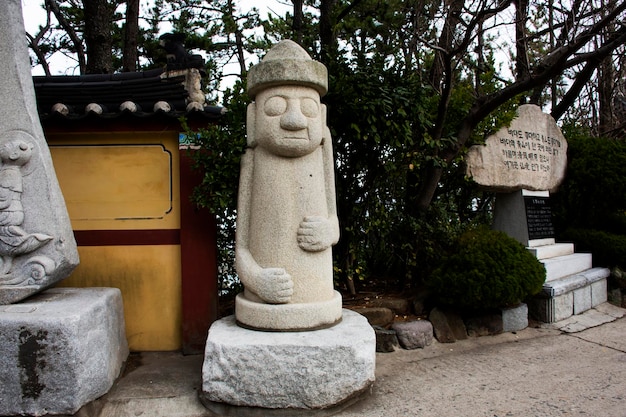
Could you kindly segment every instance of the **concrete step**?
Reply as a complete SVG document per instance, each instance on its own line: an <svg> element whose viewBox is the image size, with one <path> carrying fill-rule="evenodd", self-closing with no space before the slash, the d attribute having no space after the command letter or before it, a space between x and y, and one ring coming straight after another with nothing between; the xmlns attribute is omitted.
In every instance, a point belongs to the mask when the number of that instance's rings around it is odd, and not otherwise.
<svg viewBox="0 0 626 417"><path fill-rule="evenodd" d="M574 253L574 243L557 243L555 244L547 245L535 247L531 247L527 248L537 259L542 260L556 257L561 256L570 255Z"/></svg>
<svg viewBox="0 0 626 417"><path fill-rule="evenodd" d="M592 268L592 255L587 253L576 253L568 255L558 256L551 258L541 260L545 267L546 271L546 282L552 281L578 273Z"/></svg>
<svg viewBox="0 0 626 417"><path fill-rule="evenodd" d="M547 298L556 297L573 291L593 284L607 278L610 274L610 270L607 268L596 267L571 275L550 281L546 281L543 286L542 290L540 294Z"/></svg>
<svg viewBox="0 0 626 417"><path fill-rule="evenodd" d="M611 271L607 268L591 268L581 272L545 282L541 292L529 302L529 312L532 317L546 323L553 323L584 312L607 301L607 278Z"/></svg>

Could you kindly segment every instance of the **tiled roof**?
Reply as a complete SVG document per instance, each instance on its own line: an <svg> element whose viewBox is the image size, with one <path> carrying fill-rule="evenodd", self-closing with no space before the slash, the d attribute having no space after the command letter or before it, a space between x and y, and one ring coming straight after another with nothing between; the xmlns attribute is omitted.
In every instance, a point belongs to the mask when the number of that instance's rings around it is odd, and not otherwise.
<svg viewBox="0 0 626 417"><path fill-rule="evenodd" d="M206 105L203 92L200 87L200 72L194 68L171 71L156 69L151 71L113 74L102 74L75 76L33 76L39 116L42 121L70 122L93 118L102 119L129 118L178 118L182 116L205 119L209 121L218 119L225 111L224 107Z"/></svg>

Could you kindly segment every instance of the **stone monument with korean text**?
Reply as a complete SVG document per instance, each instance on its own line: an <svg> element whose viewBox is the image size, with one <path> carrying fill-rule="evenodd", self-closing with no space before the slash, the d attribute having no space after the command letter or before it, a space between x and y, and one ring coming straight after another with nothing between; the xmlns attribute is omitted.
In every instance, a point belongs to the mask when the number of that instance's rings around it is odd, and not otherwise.
<svg viewBox="0 0 626 417"><path fill-rule="evenodd" d="M0 415L22 415L73 414L87 403L105 394L111 387L128 353L120 290L111 288L76 289L51 287L70 275L80 260L69 217L39 120L24 29L21 0L3 0L0 4L0 94L4 108L0 120Z"/></svg>
<svg viewBox="0 0 626 417"><path fill-rule="evenodd" d="M550 206L549 194L556 191L566 175L567 159L567 142L553 118L535 105L522 105L510 125L501 129L487 139L485 144L472 146L467 155L467 174L480 186L498 193L496 197L493 228L505 232L528 248L546 267L546 281L542 291L529 306L531 314L543 322L554 322L585 311L607 300L606 279L609 271L605 268L592 268L591 254L574 253L574 246L570 243L556 243Z"/></svg>
<svg viewBox="0 0 626 417"><path fill-rule="evenodd" d="M467 157L467 174L477 183L483 187L498 192L494 217L494 228L505 232L525 245L531 247L554 243L554 236L549 205L549 191L555 191L564 178L567 164L567 142L553 118L534 105L522 105L510 126L501 128L496 134L487 138L485 145L477 145L470 148Z"/></svg>
<svg viewBox="0 0 626 417"><path fill-rule="evenodd" d="M286 40L275 45L260 63L249 71L247 88L253 102L249 105L247 115L247 150L241 162L236 245L236 268L245 290L237 296L234 315L217 321L210 328L206 345L201 399L206 406L219 414L227 414L230 407L248 407L267 415L287 409L324 410L347 404L367 391L374 380L375 356L375 336L365 317L342 308L341 296L333 287L332 246L339 240L339 225L336 212L332 140L326 122L326 108L320 99L328 90L328 77L326 67L310 58L307 52L294 42Z"/></svg>

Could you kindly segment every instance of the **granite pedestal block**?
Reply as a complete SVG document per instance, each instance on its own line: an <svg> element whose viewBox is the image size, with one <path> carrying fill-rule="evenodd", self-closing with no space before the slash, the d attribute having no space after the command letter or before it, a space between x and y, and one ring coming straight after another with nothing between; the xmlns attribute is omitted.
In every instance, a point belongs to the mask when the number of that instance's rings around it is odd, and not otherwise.
<svg viewBox="0 0 626 417"><path fill-rule="evenodd" d="M84 405L107 393L117 377L128 354L124 323L122 300L120 290L113 288L53 288L34 296L18 304L0 306L0 415L23 415L40 416L48 414L73 414Z"/></svg>
<svg viewBox="0 0 626 417"><path fill-rule="evenodd" d="M610 274L610 270L606 268L593 268L556 280L546 281L540 293L530 301L531 315L537 320L548 323L558 322L574 315L580 314L607 301L607 278Z"/></svg>
<svg viewBox="0 0 626 417"><path fill-rule="evenodd" d="M270 415L290 410L286 415L295 415L299 412L333 408L347 403L368 391L375 378L375 332L364 317L357 313L343 309L343 320L332 328L303 332L266 332L245 329L237 326L233 315L214 322L209 331L205 353L201 399L205 406L220 415L224 415L224 408L230 409L230 415ZM241 407L240 411L234 412L231 407ZM245 414L251 410L261 414Z"/></svg>
<svg viewBox="0 0 626 417"><path fill-rule="evenodd" d="M503 332L511 332L520 331L528 327L528 308L527 304L521 303L514 307L509 308L501 309L502 320L503 326Z"/></svg>

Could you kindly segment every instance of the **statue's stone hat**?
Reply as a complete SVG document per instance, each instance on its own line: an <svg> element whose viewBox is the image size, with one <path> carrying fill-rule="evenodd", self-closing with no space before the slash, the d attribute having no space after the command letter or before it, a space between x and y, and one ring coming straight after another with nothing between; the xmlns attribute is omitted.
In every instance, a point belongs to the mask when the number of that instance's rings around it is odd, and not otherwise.
<svg viewBox="0 0 626 417"><path fill-rule="evenodd" d="M250 69L247 80L248 95L253 99L259 91L269 87L283 85L302 85L316 89L322 97L328 90L328 80L327 69L322 63L312 60L308 53L296 43L290 40L283 40L275 45L266 55L261 62Z"/></svg>

